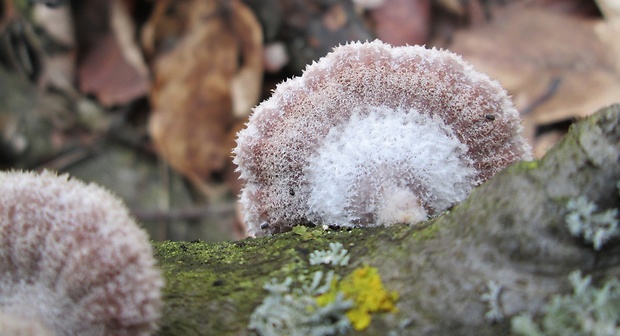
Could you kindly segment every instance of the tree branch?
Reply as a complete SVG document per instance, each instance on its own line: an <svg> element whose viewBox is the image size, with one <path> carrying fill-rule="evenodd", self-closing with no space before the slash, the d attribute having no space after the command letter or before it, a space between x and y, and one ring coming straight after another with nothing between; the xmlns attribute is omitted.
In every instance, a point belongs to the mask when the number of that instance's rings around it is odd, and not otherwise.
<svg viewBox="0 0 620 336"><path fill-rule="evenodd" d="M307 264L311 251L327 249L329 242L341 241L351 254L351 265L338 271L343 275L364 264L377 267L387 289L399 291L398 312L374 316L370 328L359 334L376 335L394 331L401 335L446 335L450 334L501 335L509 333L510 317L525 311L537 313L551 294L570 291L567 275L574 269L593 276L595 282L620 274L620 244L617 239L609 242L599 251L569 233L564 222L566 201L580 195L586 196L603 210L620 204L616 183L620 178L620 105L614 105L575 125L562 142L540 161L526 162L511 166L475 190L467 200L444 215L415 227L399 226L332 231L315 228L256 239L211 244L179 242L153 243L166 278L165 307L160 335L249 335L247 328L250 314L266 295L262 285L274 277L280 281L287 276L296 277L322 268ZM497 287L495 304L505 318L492 323L484 316L490 310L489 303L481 298L492 289L490 284Z"/></svg>

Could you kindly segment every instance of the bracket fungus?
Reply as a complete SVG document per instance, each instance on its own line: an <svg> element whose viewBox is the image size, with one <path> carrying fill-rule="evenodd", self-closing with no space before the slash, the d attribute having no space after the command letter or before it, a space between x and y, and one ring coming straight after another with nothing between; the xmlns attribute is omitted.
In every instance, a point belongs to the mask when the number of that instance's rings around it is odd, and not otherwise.
<svg viewBox="0 0 620 336"><path fill-rule="evenodd" d="M162 307L160 290L163 286L163 279L155 264L147 234L131 219L125 206L107 191L93 184L84 183L45 171L41 174L22 172L0 172L0 318L0 335L4 326L16 333L20 325L5 326L2 321L24 321L21 333L26 334L36 326L37 334L44 334L39 330L44 329L52 335L150 335L155 331Z"/></svg>
<svg viewBox="0 0 620 336"><path fill-rule="evenodd" d="M272 96L255 108L245 129L239 132L233 159L245 184L240 196L240 204L250 235L272 234L289 230L293 225L311 223L316 225L351 226L387 225L395 223L414 223L439 213L465 199L471 190L511 163L531 157L530 148L523 138L519 114L506 92L499 83L476 71L457 55L445 50L427 49L421 46L393 47L380 41L342 45L320 60L308 66L302 76L290 79L278 85Z"/></svg>

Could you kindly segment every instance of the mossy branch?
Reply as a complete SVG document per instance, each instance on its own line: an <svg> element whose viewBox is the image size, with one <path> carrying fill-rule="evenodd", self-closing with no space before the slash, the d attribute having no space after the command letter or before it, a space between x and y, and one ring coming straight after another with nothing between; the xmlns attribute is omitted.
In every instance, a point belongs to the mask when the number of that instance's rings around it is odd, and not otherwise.
<svg viewBox="0 0 620 336"><path fill-rule="evenodd" d="M563 141L542 160L514 165L503 171L474 191L467 200L444 215L415 227L402 226L334 231L317 228L300 228L285 234L241 241L208 244L199 242L167 242L153 243L167 282L164 293L166 305L159 335L249 335L248 324L250 315L266 294L262 286L273 278L280 280L324 269L325 265L309 265L308 260L311 251L327 249L330 242L342 242L352 256L349 266L338 269L342 276L363 265L377 267L387 289L399 293L398 312L374 317L369 328L359 334L376 335L393 331L400 335L446 335L450 334L503 335L510 333L510 317L526 311L536 315L551 294L570 292L567 275L575 270L592 275L595 283L620 275L620 243L617 239L609 241L599 250L570 234L565 224L566 204L569 199L582 195L596 203L601 210L617 207L620 203L616 185L620 177L620 105L614 105L575 125ZM489 283L495 286L494 321L488 320L490 306L488 301Z"/></svg>

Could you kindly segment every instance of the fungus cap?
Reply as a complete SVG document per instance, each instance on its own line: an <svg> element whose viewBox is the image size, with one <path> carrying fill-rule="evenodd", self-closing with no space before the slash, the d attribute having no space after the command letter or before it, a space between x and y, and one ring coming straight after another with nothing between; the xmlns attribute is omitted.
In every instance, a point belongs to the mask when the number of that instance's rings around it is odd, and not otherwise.
<svg viewBox="0 0 620 336"><path fill-rule="evenodd" d="M309 223L324 225L352 226L381 225L403 222L411 223L439 213L464 199L472 189L514 161L531 158L530 148L523 138L519 115L506 92L499 83L476 71L457 55L445 50L427 49L421 46L392 47L380 41L353 43L338 47L324 58L308 66L302 75L279 84L271 97L255 108L245 129L239 132L233 159L245 184L240 196L242 212L251 235L271 234L289 230L292 225Z"/></svg>
<svg viewBox="0 0 620 336"><path fill-rule="evenodd" d="M64 175L58 176L45 170L42 174L26 172L0 172L0 315L35 321L43 327L57 335L150 335L156 328L162 306L160 290L163 286L163 279L155 264L147 234L135 224L122 202L105 190L93 184L88 185Z"/></svg>

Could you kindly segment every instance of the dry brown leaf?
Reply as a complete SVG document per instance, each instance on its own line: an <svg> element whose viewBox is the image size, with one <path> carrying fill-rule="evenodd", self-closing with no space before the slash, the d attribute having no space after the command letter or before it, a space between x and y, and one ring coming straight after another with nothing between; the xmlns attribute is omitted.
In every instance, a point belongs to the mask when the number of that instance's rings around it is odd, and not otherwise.
<svg viewBox="0 0 620 336"><path fill-rule="evenodd" d="M602 41L608 45L613 50L615 57L615 64L617 72L620 73L620 0L597 0L597 2L604 17L605 17L605 21L598 23L596 27L596 32Z"/></svg>
<svg viewBox="0 0 620 336"><path fill-rule="evenodd" d="M615 61L616 73L620 73L620 18L614 18L616 19L607 20L604 22L600 22L596 27L596 32L602 41L612 50L615 57Z"/></svg>
<svg viewBox="0 0 620 336"><path fill-rule="evenodd" d="M133 67L124 57L118 43L111 33L100 39L100 40L86 56L79 66L79 73L80 89L82 92L94 94L102 105L107 106L112 106L118 104L124 104L145 95L148 91L148 78Z"/></svg>
<svg viewBox="0 0 620 336"><path fill-rule="evenodd" d="M235 124L234 112L243 112L246 116L250 111L250 107L257 103L262 77L262 35L260 27L252 12L239 1L196 0L188 2L167 2L164 6L182 6L171 8L161 7L156 9L147 31L152 40L145 39L154 49L169 49L154 60L155 83L151 94L152 112L149 124L149 130L157 151L174 169L182 173L208 197L213 192L208 183L213 172L222 172L231 162L231 150L235 142L230 134ZM167 43L177 38L176 44L171 50ZM165 13L178 13L178 17L167 17ZM168 30L172 26L177 30ZM175 25L180 20L184 23ZM173 36L175 32L181 36Z"/></svg>
<svg viewBox="0 0 620 336"><path fill-rule="evenodd" d="M90 22L82 18L76 18L78 25L78 36L81 40L81 47L85 49L83 58L78 66L80 89L83 92L95 95L100 103L106 106L110 106L128 103L147 94L149 89L149 77L146 65L142 59L134 34L135 29L131 20L128 7L124 5L124 0L115 0L111 1L92 1L85 4L78 15L92 16L101 11L97 17L97 22Z"/></svg>
<svg viewBox="0 0 620 336"><path fill-rule="evenodd" d="M609 46L600 40L595 30L599 20L563 15L540 8L519 6L508 6L495 12L492 20L489 24L458 33L450 49L460 54L482 71L501 82L504 87L512 94L516 105L525 115L526 132L532 141L537 127L588 115L602 107L620 100L620 74L615 66L615 57Z"/></svg>

